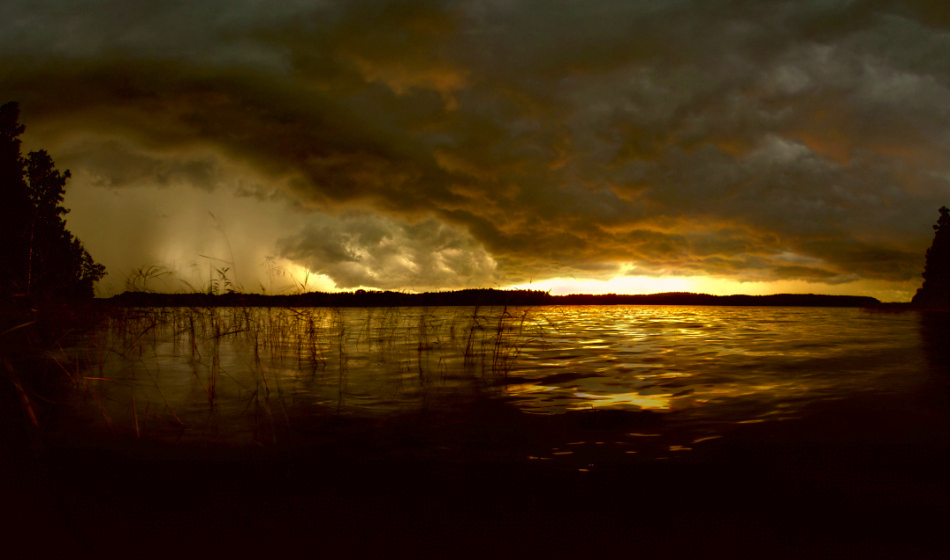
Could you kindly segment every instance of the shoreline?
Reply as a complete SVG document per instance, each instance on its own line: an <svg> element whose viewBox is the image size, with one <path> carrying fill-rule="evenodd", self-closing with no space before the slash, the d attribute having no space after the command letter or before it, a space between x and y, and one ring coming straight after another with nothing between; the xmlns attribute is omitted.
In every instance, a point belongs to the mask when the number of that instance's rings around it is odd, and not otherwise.
<svg viewBox="0 0 950 560"><path fill-rule="evenodd" d="M722 306L859 307L903 306L905 304L884 304L877 299L865 296L847 296L812 294L737 295L721 296L693 293L674 293L626 295L620 294L592 295L588 294L552 295L546 292L525 290L472 289L448 292L405 293L401 292L365 291L330 293L315 292L295 295L272 295L241 293L222 294L125 292L111 298L94 300L103 304L110 303L127 307L426 307L453 306L564 306L587 305L677 305Z"/></svg>

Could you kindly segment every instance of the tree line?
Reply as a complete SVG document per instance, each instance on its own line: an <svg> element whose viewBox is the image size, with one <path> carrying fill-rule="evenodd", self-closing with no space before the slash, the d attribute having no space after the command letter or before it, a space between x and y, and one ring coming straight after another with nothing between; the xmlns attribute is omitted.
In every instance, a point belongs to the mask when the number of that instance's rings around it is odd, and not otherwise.
<svg viewBox="0 0 950 560"><path fill-rule="evenodd" d="M922 275L924 279L923 285L917 291L912 301L914 305L928 307L950 308L950 209L944 206L939 209L940 216L933 228L935 232L931 247L926 251L925 267Z"/></svg>
<svg viewBox="0 0 950 560"><path fill-rule="evenodd" d="M21 141L19 137L26 129L19 121L19 103L9 102L0 107L0 298L7 299L17 296L42 297L88 298L94 296L94 284L105 275L105 266L95 262L80 240L67 230L65 216L69 211L62 204L70 172L57 170L52 159L45 150L33 151L23 157L20 149Z"/></svg>

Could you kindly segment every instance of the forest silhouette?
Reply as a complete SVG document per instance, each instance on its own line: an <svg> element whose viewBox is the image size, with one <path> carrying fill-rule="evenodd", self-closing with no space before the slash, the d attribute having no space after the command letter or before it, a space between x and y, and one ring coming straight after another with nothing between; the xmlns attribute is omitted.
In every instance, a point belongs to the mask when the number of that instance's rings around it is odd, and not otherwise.
<svg viewBox="0 0 950 560"><path fill-rule="evenodd" d="M32 151L24 158L21 153L19 137L26 129L19 121L19 103L9 102L0 107L0 298L7 299L17 296L36 298L91 298L94 294L94 284L105 275L105 266L95 262L80 240L67 229L64 216L70 211L62 206L69 171L59 172L46 150Z"/></svg>
<svg viewBox="0 0 950 560"><path fill-rule="evenodd" d="M917 291L912 300L913 305L923 307L933 307L950 308L950 209L944 206L939 209L940 216L937 223L933 228L935 232L934 239L931 246L927 251L924 271L922 275L924 279L923 285Z"/></svg>

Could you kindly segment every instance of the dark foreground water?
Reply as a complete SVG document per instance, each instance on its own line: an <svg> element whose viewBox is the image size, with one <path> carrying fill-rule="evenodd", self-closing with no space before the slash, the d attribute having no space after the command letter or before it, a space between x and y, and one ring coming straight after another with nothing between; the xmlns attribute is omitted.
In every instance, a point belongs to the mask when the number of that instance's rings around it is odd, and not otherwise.
<svg viewBox="0 0 950 560"><path fill-rule="evenodd" d="M301 546L317 547L325 556L494 556L598 554L618 548L648 556L812 557L927 556L947 550L943 529L950 518L950 347L950 318L943 314L869 312L861 309L616 306L555 308L252 309L130 309L117 311L100 329L48 354L46 375L57 377L43 424L41 461L55 482L47 492L80 550L109 555L150 540L153 548L136 548L132 555L164 555L180 545L211 554L284 555Z"/></svg>

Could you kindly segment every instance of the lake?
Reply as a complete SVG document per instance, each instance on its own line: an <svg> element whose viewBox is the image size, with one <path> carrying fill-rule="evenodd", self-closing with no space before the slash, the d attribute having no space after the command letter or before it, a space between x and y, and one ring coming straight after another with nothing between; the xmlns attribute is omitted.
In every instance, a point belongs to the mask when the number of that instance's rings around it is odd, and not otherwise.
<svg viewBox="0 0 950 560"><path fill-rule="evenodd" d="M15 383L2 393L8 437L0 447L0 492L16 517L11 529L14 557L167 557L187 553L232 557L282 557L312 549L324 557L588 557L626 552L647 557L811 558L946 557L950 548L943 534L950 521L950 313L888 312L848 308L637 306L561 307L261 308L104 308L94 330L78 330L61 345L32 346L22 363L40 421L35 425L23 414Z"/></svg>
<svg viewBox="0 0 950 560"><path fill-rule="evenodd" d="M580 306L576 307L290 308L122 308L72 347L50 352L62 375L64 408L49 429L51 439L94 446L119 441L132 454L135 440L230 449L300 449L332 439L361 441L388 454L467 461L490 459L544 461L581 471L616 462L681 458L755 430L776 429L786 437L891 438L902 442L933 432L948 416L943 400L948 378L942 347L947 332L942 314L884 313L850 308L704 307L698 306ZM389 441L395 428L406 445Z"/></svg>

